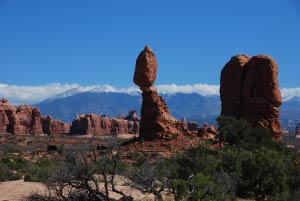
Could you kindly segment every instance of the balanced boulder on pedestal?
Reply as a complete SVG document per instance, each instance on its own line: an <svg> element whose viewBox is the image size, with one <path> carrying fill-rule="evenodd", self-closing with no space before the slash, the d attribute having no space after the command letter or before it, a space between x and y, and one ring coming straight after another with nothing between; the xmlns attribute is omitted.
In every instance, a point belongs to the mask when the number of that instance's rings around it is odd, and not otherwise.
<svg viewBox="0 0 300 201"><path fill-rule="evenodd" d="M141 112L140 130L139 134L141 138L146 139L169 139L175 137L175 135L182 133L184 130L184 126L178 120L171 116L169 111L164 100L158 94L157 90L153 86L156 78L157 66L157 61L153 52L147 45L139 55L136 61L135 71L133 80L135 84L139 86L142 92L142 96L143 98Z"/></svg>

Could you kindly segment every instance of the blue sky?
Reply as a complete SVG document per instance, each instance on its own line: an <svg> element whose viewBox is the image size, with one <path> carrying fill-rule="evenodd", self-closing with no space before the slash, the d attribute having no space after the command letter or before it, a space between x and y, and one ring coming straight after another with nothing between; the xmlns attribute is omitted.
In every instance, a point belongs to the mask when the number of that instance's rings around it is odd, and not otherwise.
<svg viewBox="0 0 300 201"><path fill-rule="evenodd" d="M158 0L146 1L138 0L118 1L114 0L108 1L44 0L0 0L0 60L1 76L0 83L11 85L28 85L35 86L53 83L88 85L110 84L117 87L124 87L133 86L132 79L136 57L147 43L156 53L159 65L158 75L156 84L190 84L203 83L219 85L220 70L232 55L243 53L250 55L267 54L275 58L279 66L279 77L280 87L300 87L300 1L296 0L228 0L224 1L220 0L201 1L197 0L184 1L168 0Z"/></svg>

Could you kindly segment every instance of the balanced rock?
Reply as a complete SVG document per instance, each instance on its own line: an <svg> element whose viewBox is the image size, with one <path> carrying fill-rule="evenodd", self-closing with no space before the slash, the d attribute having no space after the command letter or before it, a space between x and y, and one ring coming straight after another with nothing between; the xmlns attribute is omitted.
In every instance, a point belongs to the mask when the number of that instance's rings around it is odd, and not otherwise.
<svg viewBox="0 0 300 201"><path fill-rule="evenodd" d="M155 55L150 47L146 46L145 46L144 50L140 53L136 61L136 63L133 81L134 81L134 83L142 88L145 87L151 87L154 83L156 79L157 67L158 66L157 61L155 57Z"/></svg>
<svg viewBox="0 0 300 201"><path fill-rule="evenodd" d="M141 138L146 139L166 139L173 138L176 134L180 134L184 129L182 124L178 120L171 116L164 100L158 94L157 90L153 87L156 77L157 67L157 63L155 55L151 49L147 45L144 50L140 53L136 61L135 71L133 80L135 84L139 86L142 91L142 96L143 98L141 112L140 130L139 134Z"/></svg>
<svg viewBox="0 0 300 201"><path fill-rule="evenodd" d="M280 113L279 108L282 102L282 99L277 77L278 75L278 70L276 62L271 57L264 55L260 55L250 58L245 55L237 55L230 60L224 67L222 71L221 78L220 94L222 103L222 110L221 115L226 116L233 116L239 118L243 118L253 125L270 129L274 139L281 140L281 133L279 117Z"/></svg>

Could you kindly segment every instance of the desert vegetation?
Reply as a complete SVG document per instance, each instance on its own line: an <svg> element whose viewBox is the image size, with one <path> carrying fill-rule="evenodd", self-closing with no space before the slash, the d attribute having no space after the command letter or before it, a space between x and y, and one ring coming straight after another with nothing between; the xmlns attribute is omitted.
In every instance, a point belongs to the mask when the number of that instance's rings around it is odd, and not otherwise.
<svg viewBox="0 0 300 201"><path fill-rule="evenodd" d="M67 146L44 146L44 151L48 155L35 160L24 158L19 147L9 143L1 147L0 176L1 181L21 179L23 177L25 181L42 182L49 189L48 194L32 194L23 200L130 200L134 198L122 189L119 184L121 179L123 184L144 194L152 194L156 200L170 199L181 200L235 200L239 198L249 198L259 200L300 200L300 155L299 150L289 148L283 143L274 141L268 130L261 128L253 128L246 121L229 117L218 117L219 133L215 140L201 141L195 146L166 158L156 154L139 151L124 151L127 146L135 141L127 142L110 139L106 139L107 143L102 145L93 143L96 139L88 140L85 144L81 143ZM169 199L164 195L169 194Z"/></svg>

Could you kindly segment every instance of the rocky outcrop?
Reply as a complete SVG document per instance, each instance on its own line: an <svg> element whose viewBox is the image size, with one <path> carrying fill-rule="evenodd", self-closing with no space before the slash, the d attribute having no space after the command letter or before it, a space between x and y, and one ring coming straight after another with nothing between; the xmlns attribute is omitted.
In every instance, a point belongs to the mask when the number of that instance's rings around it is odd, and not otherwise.
<svg viewBox="0 0 300 201"><path fill-rule="evenodd" d="M157 62L154 54L152 50L151 50L147 45L139 55L136 61L135 71L133 80L135 84L139 86L142 92L142 96L143 98L141 112L140 130L139 134L141 138L146 139L163 139L172 138L178 134L182 133L184 130L183 126L180 122L170 115L169 111L164 100L159 96L157 90L153 86L156 78L157 66Z"/></svg>
<svg viewBox="0 0 300 201"><path fill-rule="evenodd" d="M43 133L41 120L41 114L39 110L39 109L27 105L23 105L16 107L15 107L9 104L9 102L5 99L1 99L0 108L0 133L3 134L9 133L16 134L41 134Z"/></svg>
<svg viewBox="0 0 300 201"><path fill-rule="evenodd" d="M77 115L70 128L70 133L73 134L79 134L96 135L117 134L136 134L137 131L136 131L139 123L136 121L129 121L124 119L116 118L101 117L95 114L84 114L80 115Z"/></svg>
<svg viewBox="0 0 300 201"><path fill-rule="evenodd" d="M243 118L253 125L270 129L274 139L281 140L281 133L279 117L279 107L282 103L282 99L277 77L278 75L278 70L276 62L271 57L263 55L255 56L251 58L245 55L238 55L231 58L231 59L224 67L221 74L221 80L220 93L222 104L222 108L221 115L226 116L233 116L239 118Z"/></svg>
<svg viewBox="0 0 300 201"><path fill-rule="evenodd" d="M208 123L204 123L203 126L204 127L202 127L198 130L198 134L201 138L202 136L202 139L215 139L215 138L217 134L217 129L216 127L212 125L208 125Z"/></svg>
<svg viewBox="0 0 300 201"><path fill-rule="evenodd" d="M123 115L118 118L109 118L103 115L101 117L95 114L81 115L77 115L75 119L72 123L65 123L60 120L54 120L51 116L47 116L43 117L39 109L31 106L26 105L22 105L17 107L12 106L6 99L1 99L0 104L0 134L46 134L50 135L65 134L89 134L94 135L117 134L139 134L139 119L137 115L135 110L130 110L127 116Z"/></svg>
<svg viewBox="0 0 300 201"><path fill-rule="evenodd" d="M130 110L128 114L125 118L126 120L131 121L139 121L139 120L136 110Z"/></svg>
<svg viewBox="0 0 300 201"><path fill-rule="evenodd" d="M46 134L68 134L70 133L70 129L71 125L70 123L64 123L60 120L55 120L50 116L46 116L48 117L42 117L42 123L43 133Z"/></svg>
<svg viewBox="0 0 300 201"><path fill-rule="evenodd" d="M12 116L15 112L16 108L9 103L7 99L3 99L3 97L0 102L0 134L4 134L9 133L12 131L13 122L12 120Z"/></svg>
<svg viewBox="0 0 300 201"><path fill-rule="evenodd" d="M42 117L39 109L31 106L25 105L21 105L16 107L11 105L6 99L1 99L0 106L0 134L9 134L7 133L14 134L56 134L69 133L69 129L70 125L66 124L59 120L53 120L51 116Z"/></svg>
<svg viewBox="0 0 300 201"><path fill-rule="evenodd" d="M199 124L197 122L189 121L191 122L187 122L187 126L189 131L197 131L201 128Z"/></svg>
<svg viewBox="0 0 300 201"><path fill-rule="evenodd" d="M249 61L250 57L246 55L237 55L233 57L232 57L230 61L226 64L222 70L221 75L220 92L220 96L222 103L221 111L221 115L234 116L239 116L241 115L242 107L241 101L242 95L243 83L242 79L243 75L243 68L245 64Z"/></svg>

